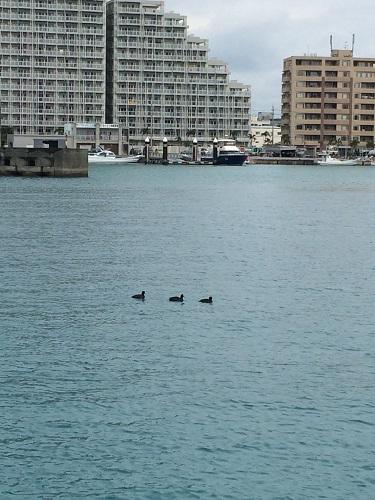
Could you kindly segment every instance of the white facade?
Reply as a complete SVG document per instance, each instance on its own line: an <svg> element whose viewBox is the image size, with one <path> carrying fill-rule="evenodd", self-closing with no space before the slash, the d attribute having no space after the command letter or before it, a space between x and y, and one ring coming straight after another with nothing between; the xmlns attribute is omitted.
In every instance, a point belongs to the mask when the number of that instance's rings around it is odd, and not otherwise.
<svg viewBox="0 0 375 500"><path fill-rule="evenodd" d="M130 144L141 144L147 135L157 142L165 136L172 143L190 143L195 135L200 142L210 143L214 137L233 136L241 143L248 144L250 123L250 88L240 83L231 81L228 67L225 62L208 59L208 41L188 34L187 17L174 13L165 13L163 1L110 0L107 7L107 122L116 123L122 126Z"/></svg>
<svg viewBox="0 0 375 500"><path fill-rule="evenodd" d="M105 0L0 0L0 71L1 125L13 128L15 133L28 134L53 134L67 122L84 121L104 122L105 112Z"/></svg>
<svg viewBox="0 0 375 500"><path fill-rule="evenodd" d="M64 130L66 142L68 148L77 148L92 149L99 146L103 146L117 154L122 155L123 153L123 145L122 128L118 126L110 124L88 123L69 123L65 125Z"/></svg>
<svg viewBox="0 0 375 500"><path fill-rule="evenodd" d="M281 126L273 124L271 120L259 120L257 116L251 116L251 143L252 147L261 148L266 145L275 144L281 144Z"/></svg>

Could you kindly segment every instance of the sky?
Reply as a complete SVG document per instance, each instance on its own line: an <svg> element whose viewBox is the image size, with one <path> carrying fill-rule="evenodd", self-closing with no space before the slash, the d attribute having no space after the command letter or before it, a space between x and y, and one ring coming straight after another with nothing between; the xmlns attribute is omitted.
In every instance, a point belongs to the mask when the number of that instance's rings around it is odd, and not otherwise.
<svg viewBox="0 0 375 500"><path fill-rule="evenodd" d="M355 53L358 57L375 57L375 41L374 28L375 0L165 0L166 11L175 11L188 17L189 32L209 39L210 55L222 59L229 64L233 78L252 86L252 108L254 115L259 111L269 111L273 105L276 113L280 114L282 62L284 58L294 55L312 54L330 55L330 35L333 34L333 45L335 49L351 47L352 34L356 34Z"/></svg>

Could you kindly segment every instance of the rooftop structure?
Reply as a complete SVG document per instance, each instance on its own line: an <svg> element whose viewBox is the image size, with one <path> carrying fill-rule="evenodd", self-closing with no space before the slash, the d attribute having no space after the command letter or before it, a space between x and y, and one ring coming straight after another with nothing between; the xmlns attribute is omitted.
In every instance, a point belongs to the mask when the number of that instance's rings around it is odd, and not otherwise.
<svg viewBox="0 0 375 500"><path fill-rule="evenodd" d="M229 68L225 62L208 58L208 40L189 34L186 16L171 12L164 12L164 1L134 0L111 0L107 5L107 122L116 123L123 127L128 143L141 143L147 135L157 142L165 136L176 143L190 141L195 135L200 142L211 142L214 137L227 136L235 137L240 142L247 143L249 139L250 111L250 90L248 86L230 80Z"/></svg>
<svg viewBox="0 0 375 500"><path fill-rule="evenodd" d="M375 58L358 58L353 56L353 50L332 50L331 55L326 57L314 56L304 56L290 57L284 60L284 66L282 92L282 138L284 143L316 149L326 149L328 145L334 145L346 149L355 147L368 148L373 148L375 129Z"/></svg>
<svg viewBox="0 0 375 500"><path fill-rule="evenodd" d="M85 121L103 122L105 112L105 37L104 0L56 0L40 1L0 0L0 65L1 125L11 127L15 133L28 134L55 134L66 122Z"/></svg>

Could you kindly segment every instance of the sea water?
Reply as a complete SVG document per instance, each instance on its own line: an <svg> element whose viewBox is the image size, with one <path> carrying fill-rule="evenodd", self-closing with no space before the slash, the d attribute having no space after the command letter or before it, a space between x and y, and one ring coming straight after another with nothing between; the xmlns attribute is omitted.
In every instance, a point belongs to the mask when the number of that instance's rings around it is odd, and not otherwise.
<svg viewBox="0 0 375 500"><path fill-rule="evenodd" d="M91 167L89 179L0 178L0 499L66 499L91 498L110 499L375 499L375 169L354 167L180 167L131 165ZM185 303L169 303L169 296L184 293ZM130 298L145 289L144 303ZM213 295L213 304L199 304L199 299Z"/></svg>

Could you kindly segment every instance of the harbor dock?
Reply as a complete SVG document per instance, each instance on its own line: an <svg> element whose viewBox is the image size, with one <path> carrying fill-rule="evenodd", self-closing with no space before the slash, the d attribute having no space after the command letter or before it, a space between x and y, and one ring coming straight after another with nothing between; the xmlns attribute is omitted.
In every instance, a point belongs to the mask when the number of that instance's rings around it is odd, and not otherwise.
<svg viewBox="0 0 375 500"><path fill-rule="evenodd" d="M288 157L251 157L251 155L248 159L248 164L253 165L290 165L294 166L309 165L316 165L318 161L314 158L310 158Z"/></svg>

